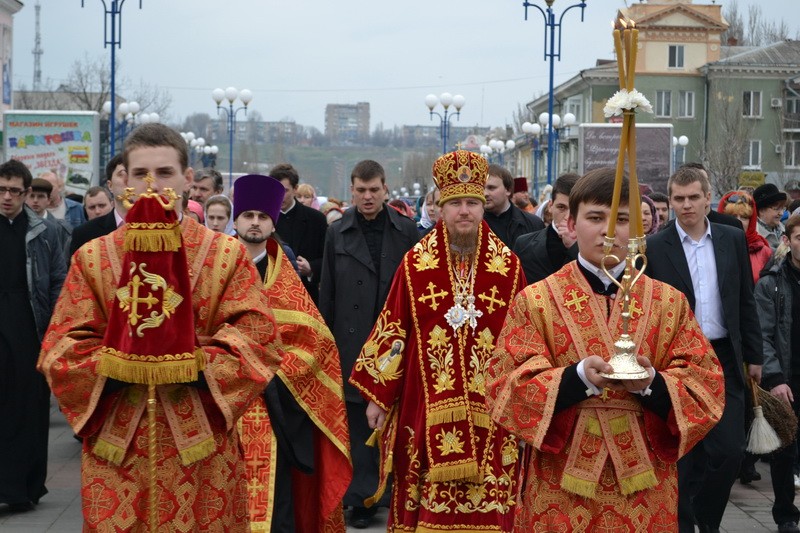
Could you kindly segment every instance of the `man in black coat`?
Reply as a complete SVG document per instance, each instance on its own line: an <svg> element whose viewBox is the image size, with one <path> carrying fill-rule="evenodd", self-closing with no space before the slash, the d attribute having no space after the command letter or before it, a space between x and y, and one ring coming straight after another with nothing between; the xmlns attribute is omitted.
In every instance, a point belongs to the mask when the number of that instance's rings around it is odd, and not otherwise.
<svg viewBox="0 0 800 533"><path fill-rule="evenodd" d="M746 379L761 380L762 339L753 292L753 284L747 245L743 231L728 226L709 222L705 214L711 201L710 184L700 170L693 168L681 168L668 181L668 192L677 223L647 239L647 273L653 278L670 284L685 294L703 332L710 341L722 366L725 380L725 407L719 423L700 443L678 462L679 482L679 526L681 532L694 532L695 523L704 532L718 531L733 484L738 474L745 447L744 419ZM747 375L742 366L748 364Z"/></svg>
<svg viewBox="0 0 800 533"><path fill-rule="evenodd" d="M511 201L514 183L513 177L508 170L498 165L489 165L488 176L484 191L486 199L484 218L492 231L510 248L519 236L543 229L544 225L540 218L524 211L514 205Z"/></svg>
<svg viewBox="0 0 800 533"><path fill-rule="evenodd" d="M372 432L367 423L366 404L357 389L347 382L355 362L385 303L394 275L406 252L417 242L419 235L414 221L385 206L384 201L387 193L384 170L378 162L367 160L357 163L351 174L351 185L353 208L346 210L342 218L332 223L327 232L322 263L319 308L336 341L341 359L353 465L353 479L343 501L343 505L354 507L349 522L355 528L368 528L377 506L365 509L363 500L373 495L377 488L379 459L377 449L364 445Z"/></svg>
<svg viewBox="0 0 800 533"><path fill-rule="evenodd" d="M109 189L114 200L114 209L105 215L93 219L73 229L69 252L70 258L84 243L110 233L123 223L127 210L120 199L127 184L127 176L121 153L114 156L108 163L105 170L105 186Z"/></svg>
<svg viewBox="0 0 800 533"><path fill-rule="evenodd" d="M569 196L572 188L580 176L572 173L566 173L557 178L554 184L550 202L546 208L550 210L552 217L552 222L548 227L534 232L522 235L515 240L512 250L520 259L525 274L527 285L541 280L558 271L566 264L577 258L578 252L575 236L567 230L567 220L569 216Z"/></svg>
<svg viewBox="0 0 800 533"><path fill-rule="evenodd" d="M295 200L295 194L299 181L299 175L297 171L292 165L284 163L275 166L270 170L270 175L282 183L286 192L281 207L281 214L276 225L276 231L282 240L290 247L297 257L298 272L305 287L316 304L319 300L319 285L326 230L328 226L326 217L320 211L306 206Z"/></svg>

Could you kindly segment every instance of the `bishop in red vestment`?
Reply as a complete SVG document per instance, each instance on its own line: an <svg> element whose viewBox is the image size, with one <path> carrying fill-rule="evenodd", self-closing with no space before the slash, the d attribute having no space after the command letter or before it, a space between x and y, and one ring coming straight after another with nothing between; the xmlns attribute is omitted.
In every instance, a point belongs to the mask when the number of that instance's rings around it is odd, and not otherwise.
<svg viewBox="0 0 800 533"><path fill-rule="evenodd" d="M518 442L509 432L493 423L487 413L485 398L488 370L493 365L492 352L511 299L525 282L518 260L482 220L487 164L483 158L467 151L457 151L438 158L432 170L441 193L442 221L404 256L385 305L357 361L350 380L369 401L367 417L371 427L376 428L382 455L382 488L389 473L394 473L388 530L392 532L487 531L510 531L517 493Z"/></svg>

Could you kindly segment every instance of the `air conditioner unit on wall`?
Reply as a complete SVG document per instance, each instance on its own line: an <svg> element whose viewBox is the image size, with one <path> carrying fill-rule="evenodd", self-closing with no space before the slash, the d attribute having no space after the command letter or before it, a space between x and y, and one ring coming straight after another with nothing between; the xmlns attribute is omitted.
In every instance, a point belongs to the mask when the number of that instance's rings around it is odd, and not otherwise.
<svg viewBox="0 0 800 533"><path fill-rule="evenodd" d="M782 106L782 99L780 98L771 98L771 108L781 108Z"/></svg>
<svg viewBox="0 0 800 533"><path fill-rule="evenodd" d="M783 145L779 144L777 144L776 146L775 144L774 150L776 154L780 154L783 153Z"/></svg>

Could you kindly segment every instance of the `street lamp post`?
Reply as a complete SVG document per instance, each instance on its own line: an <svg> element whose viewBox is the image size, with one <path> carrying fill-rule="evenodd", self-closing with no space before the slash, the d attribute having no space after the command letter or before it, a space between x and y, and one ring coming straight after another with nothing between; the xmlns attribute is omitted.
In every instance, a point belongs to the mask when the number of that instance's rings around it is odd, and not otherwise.
<svg viewBox="0 0 800 533"><path fill-rule="evenodd" d="M236 117L239 111L244 110L244 114L247 115L247 107L253 98L252 92L244 88L240 93L235 87L229 87L224 90L220 88L212 90L212 99L216 102L218 115L221 109L226 113L227 123L227 130L229 138L229 154L230 158L229 165L229 191L232 187L233 183L232 173L233 169L233 154L234 134L236 122ZM243 105L234 109L234 103L239 99ZM222 105L222 100L227 100L229 104L227 108Z"/></svg>
<svg viewBox="0 0 800 533"><path fill-rule="evenodd" d="M552 7L554 0L545 0L548 8L544 9L525 0L523 4L525 11L525 21L528 16L528 7L533 7L539 10L543 16L545 25L544 46L544 59L550 61L549 72L548 116L553 117L554 89L554 59L561 60L561 32L564 15L574 8L581 7L581 21L584 21L584 10L586 6L586 1L581 1L566 8L556 22L555 14ZM548 133L547 158L547 183L551 185L553 177L552 159L554 142L552 138L555 132L553 124L549 124ZM558 31L558 39L556 43L556 27Z"/></svg>
<svg viewBox="0 0 800 533"><path fill-rule="evenodd" d="M431 94L427 95L425 99L425 104L429 110L431 120L435 114L440 118L440 135L442 139L442 154L447 153L447 142L450 124L450 120L454 116L459 120L461 108L465 105L465 98L458 94L454 96L446 92L438 96ZM434 110L440 103L443 108L443 113ZM451 105L457 111L449 114L449 109Z"/></svg>
<svg viewBox="0 0 800 533"><path fill-rule="evenodd" d="M673 136L672 142L673 150L673 173L678 167L678 152L679 146L681 153L681 162L685 162L685 157L686 147L689 143L688 136L682 135L678 137Z"/></svg>
<svg viewBox="0 0 800 533"><path fill-rule="evenodd" d="M109 111L116 108L116 77L115 73L116 61L116 48L121 48L122 10L126 0L101 0L104 7L105 16L104 19L104 48L111 47L110 90L110 107ZM116 136L116 125L110 126L110 155L112 158L115 154ZM141 9L143 0L139 0L139 8ZM84 7L85 0L81 0L81 6Z"/></svg>
<svg viewBox="0 0 800 533"><path fill-rule="evenodd" d="M490 139L488 143L480 146L479 150L491 163L495 154L500 165L504 165L504 152L507 150L513 150L517 144L512 140L505 141L498 139Z"/></svg>
<svg viewBox="0 0 800 533"><path fill-rule="evenodd" d="M539 173L540 143L540 134L542 130L541 126L539 124L526 121L522 125L523 134L524 133L531 136L531 158L533 169L534 198L538 201L539 191Z"/></svg>
<svg viewBox="0 0 800 533"><path fill-rule="evenodd" d="M160 122L160 116L157 112L149 113L140 112L141 108L139 103L135 101L128 102L124 102L119 105L115 114L111 112L113 106L109 100L103 103L102 111L108 115L109 125L109 129L114 135L115 140L117 140L117 130L119 130L118 140L121 147L124 142L127 135L138 125L148 123L155 123ZM116 146L112 144L110 145L112 157Z"/></svg>

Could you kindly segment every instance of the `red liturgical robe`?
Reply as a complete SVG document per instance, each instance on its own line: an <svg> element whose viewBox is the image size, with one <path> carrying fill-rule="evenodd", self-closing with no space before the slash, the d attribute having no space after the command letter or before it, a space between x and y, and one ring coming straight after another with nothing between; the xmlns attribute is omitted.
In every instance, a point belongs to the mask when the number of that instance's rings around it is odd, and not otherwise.
<svg viewBox="0 0 800 533"><path fill-rule="evenodd" d="M485 404L486 379L495 343L511 300L523 282L519 261L482 222L472 276L454 267L447 234L441 222L406 254L397 272L386 303L356 363L350 380L365 396L389 412L380 440L383 484L390 470L394 475L389 522L390 532L421 531L509 531L512 525L517 486L517 439L490 421Z"/></svg>
<svg viewBox="0 0 800 533"><path fill-rule="evenodd" d="M666 420L643 406L640 396L625 392L610 392L606 398L591 397L556 413L556 401L564 370L589 355L598 355L608 360L622 331L621 303L594 292L574 261L549 278L524 288L512 303L495 354L500 357L490 376L488 397L493 420L521 438L528 445L524 462L524 489L520 497L515 524L515 531L625 532L677 530L677 460L699 442L721 417L724 401L724 382L718 360L694 317L684 296L671 286L642 276L633 287L630 332L639 354L648 357L665 382L671 404Z"/></svg>
<svg viewBox="0 0 800 533"><path fill-rule="evenodd" d="M193 294L187 296L194 312L196 334L205 359L203 375L206 385L159 385L156 411L158 514L159 532L221 531L242 532L249 531L244 468L235 423L264 388L280 361L275 345L277 330L256 272L242 245L232 238L204 228L187 216L181 224ZM126 386L114 391L105 390L107 379L97 373L98 356L122 270L125 227L85 245L76 253L42 345L38 368L45 374L68 422L83 441L81 490L85 531L148 531L149 490L148 426L145 408L148 387L141 385Z"/></svg>

